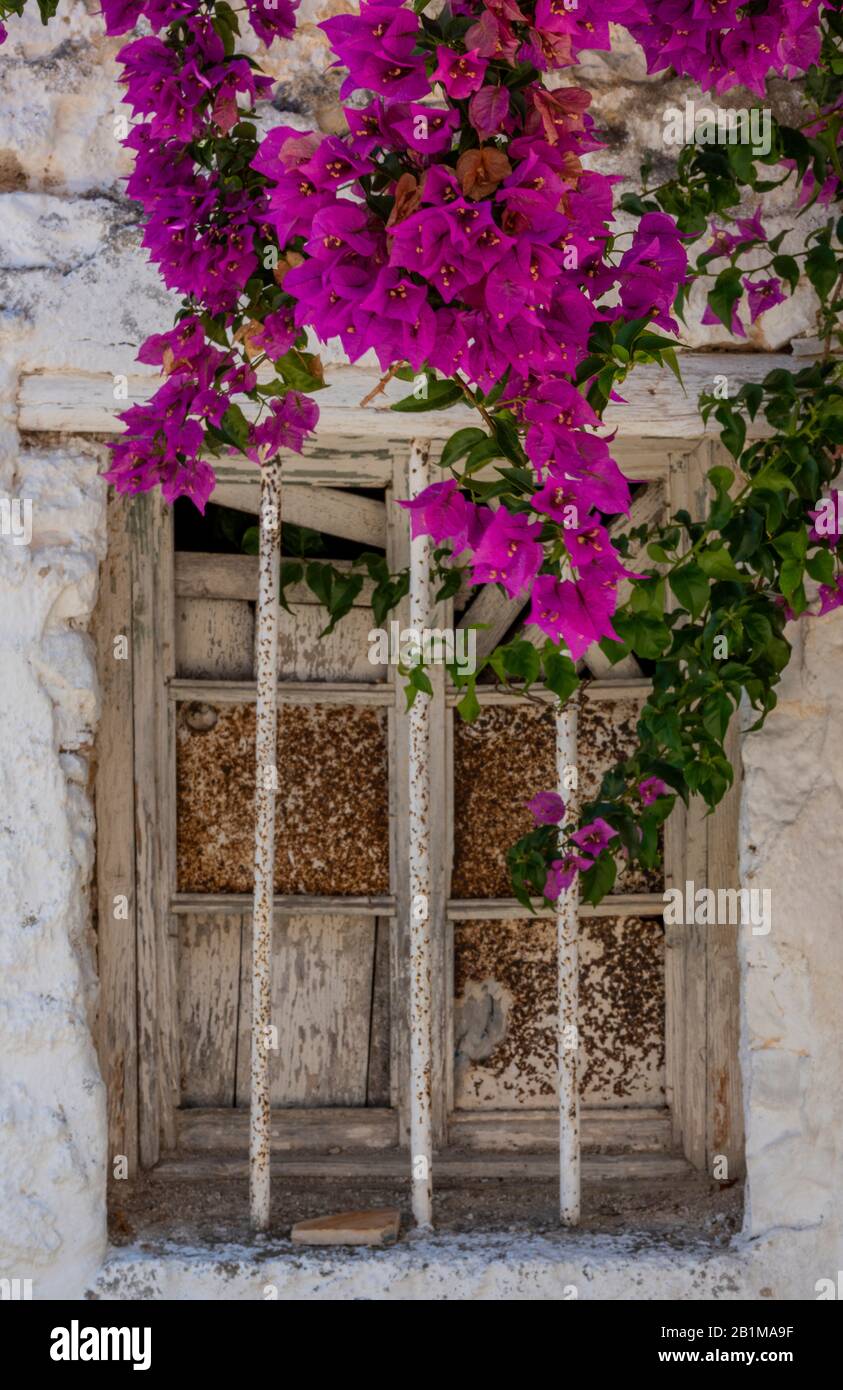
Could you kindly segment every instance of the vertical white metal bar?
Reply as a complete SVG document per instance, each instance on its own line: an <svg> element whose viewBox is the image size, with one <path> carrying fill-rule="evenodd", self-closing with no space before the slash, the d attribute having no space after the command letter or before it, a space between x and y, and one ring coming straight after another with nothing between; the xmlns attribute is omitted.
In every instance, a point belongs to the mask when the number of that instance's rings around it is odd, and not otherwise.
<svg viewBox="0 0 843 1390"><path fill-rule="evenodd" d="M576 877L574 883L559 899L557 905L558 1049L560 1197L560 1223L572 1227L579 1223L581 1194L579 1093L578 1088L578 885ZM577 710L571 701L556 714L557 790L567 804L566 822L575 814L573 791L567 784L576 780L569 770L577 768Z"/></svg>
<svg viewBox="0 0 843 1390"><path fill-rule="evenodd" d="M253 1230L268 1230L270 1218L270 1101L269 1080L271 997L271 961L274 887L278 680L278 609L281 517L280 464L276 460L263 465L261 480L259 585L256 633L256 765L254 891L253 914L250 1108L250 1210Z"/></svg>
<svg viewBox="0 0 843 1390"><path fill-rule="evenodd" d="M431 768L430 763L430 695L418 692L409 712L409 841L410 907L410 1148L413 1215L418 1227L432 1226L432 988L430 809ZM431 626L432 607L430 575L431 545L429 537L419 536L410 542L410 628L420 635ZM428 465L429 445L426 441L413 440L408 465L408 486L411 499L417 496L429 483Z"/></svg>

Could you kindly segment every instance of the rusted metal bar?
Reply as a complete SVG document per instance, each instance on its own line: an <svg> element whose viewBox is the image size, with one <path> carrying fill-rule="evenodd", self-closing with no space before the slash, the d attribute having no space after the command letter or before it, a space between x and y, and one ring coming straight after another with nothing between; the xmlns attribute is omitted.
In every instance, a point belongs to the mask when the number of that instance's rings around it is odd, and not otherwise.
<svg viewBox="0 0 843 1390"><path fill-rule="evenodd" d="M558 1055L560 1203L560 1223L566 1226L578 1225L580 1217L580 1125L578 1079L578 886L577 879L557 902ZM556 714L557 789L567 807L566 821L571 819L574 811L577 757L577 708L570 702Z"/></svg>
<svg viewBox="0 0 843 1390"><path fill-rule="evenodd" d="M270 1107L269 1068L271 1045L271 965L275 848L275 817L277 782L277 756L278 610L281 514L280 503L280 464L275 461L263 465L261 477L259 580L256 631L256 671L257 693L256 722L255 863L253 917L250 1105L250 1211L253 1230L268 1230L270 1219Z"/></svg>
<svg viewBox="0 0 843 1390"><path fill-rule="evenodd" d="M418 1227L432 1226L432 986L430 812L430 695L418 691L408 714L409 732L410 1014L410 1143L413 1216ZM431 627L432 606L430 574L431 546L429 537L419 536L411 540L410 565L410 626L421 642L424 630ZM408 469L409 495L414 499L428 484L429 442L415 439L411 446Z"/></svg>

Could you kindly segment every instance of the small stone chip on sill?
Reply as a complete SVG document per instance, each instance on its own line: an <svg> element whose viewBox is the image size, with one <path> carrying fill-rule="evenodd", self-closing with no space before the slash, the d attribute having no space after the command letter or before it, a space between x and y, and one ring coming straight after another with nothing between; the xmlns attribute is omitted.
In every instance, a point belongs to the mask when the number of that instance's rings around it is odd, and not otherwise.
<svg viewBox="0 0 843 1390"><path fill-rule="evenodd" d="M398 1209L386 1208L362 1211L352 1211L300 1221L294 1224L291 1231L292 1243L315 1245L353 1245L382 1246L394 1243L399 1234L400 1214Z"/></svg>

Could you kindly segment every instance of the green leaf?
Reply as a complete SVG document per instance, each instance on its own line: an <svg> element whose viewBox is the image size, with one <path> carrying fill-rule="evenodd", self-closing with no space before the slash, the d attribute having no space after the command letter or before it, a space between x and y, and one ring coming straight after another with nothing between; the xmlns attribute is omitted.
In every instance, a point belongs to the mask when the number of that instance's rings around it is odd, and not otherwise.
<svg viewBox="0 0 843 1390"><path fill-rule="evenodd" d="M608 850L604 850L591 867L582 874L580 880L582 898L586 902L596 905L609 893L614 885L617 871L616 864L613 856Z"/></svg>
<svg viewBox="0 0 843 1390"><path fill-rule="evenodd" d="M807 558L805 566L810 577L819 583L830 586L834 583L835 571L834 559L830 551L823 547Z"/></svg>
<svg viewBox="0 0 843 1390"><path fill-rule="evenodd" d="M304 393L311 393L325 388L327 384L324 379L324 374L320 357L293 348L273 364L288 387Z"/></svg>
<svg viewBox="0 0 843 1390"><path fill-rule="evenodd" d="M698 563L704 574L715 580L733 580L740 581L743 577L736 567L729 551L722 547L716 549L712 548L701 551L698 556Z"/></svg>
<svg viewBox="0 0 843 1390"><path fill-rule="evenodd" d="M719 320L731 331L732 317L732 309L741 296L741 271L739 267L730 267L720 272L714 286L707 296L708 305Z"/></svg>
<svg viewBox="0 0 843 1390"><path fill-rule="evenodd" d="M469 680L467 691L461 700L457 703L456 708L461 717L465 722L470 723L476 719L480 712L481 707L476 694L476 676L472 676Z"/></svg>
<svg viewBox="0 0 843 1390"><path fill-rule="evenodd" d="M286 587L300 583L302 579L304 570L302 564L297 561L284 560L280 565L279 604L292 616L292 612L286 600ZM256 532L259 528L250 528ZM246 553L258 553L256 551Z"/></svg>
<svg viewBox="0 0 843 1390"><path fill-rule="evenodd" d="M668 576L668 581L672 590L682 607L688 611L695 621L704 610L708 601L710 589L709 580L699 565L691 561Z"/></svg>
<svg viewBox="0 0 843 1390"><path fill-rule="evenodd" d="M445 409L464 398L461 388L450 380L437 379L428 383L427 395L419 399L413 394L393 404L390 408L394 411L409 413L415 413L437 409Z"/></svg>
<svg viewBox="0 0 843 1390"><path fill-rule="evenodd" d="M226 439L242 452L245 452L249 442L249 425L240 407L233 403L226 411L222 418L220 429Z"/></svg>
<svg viewBox="0 0 843 1390"><path fill-rule="evenodd" d="M569 656L547 643L542 655L542 661L544 672L544 684L564 703L579 685L579 680L574 663Z"/></svg>
<svg viewBox="0 0 843 1390"><path fill-rule="evenodd" d="M811 249L806 258L805 269L810 280L820 298L824 299L832 292L838 276L837 262L834 253L829 246L817 245Z"/></svg>
<svg viewBox="0 0 843 1390"><path fill-rule="evenodd" d="M774 257L772 267L776 274L788 282L791 292L795 290L799 280L800 275L798 263L793 256L781 254Z"/></svg>
<svg viewBox="0 0 843 1390"><path fill-rule="evenodd" d="M445 442L439 462L441 467L448 467L467 454L476 445L483 442L488 437L484 431L475 427L467 427L457 431Z"/></svg>

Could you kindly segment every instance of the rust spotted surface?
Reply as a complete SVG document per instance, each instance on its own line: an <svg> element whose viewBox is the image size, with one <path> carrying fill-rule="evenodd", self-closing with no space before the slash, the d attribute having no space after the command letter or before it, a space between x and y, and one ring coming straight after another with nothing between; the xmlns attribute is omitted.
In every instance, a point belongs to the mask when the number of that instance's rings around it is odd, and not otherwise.
<svg viewBox="0 0 843 1390"><path fill-rule="evenodd" d="M385 710L325 705L284 707L279 717L275 887L278 893L351 896L388 893L388 797L386 719ZM178 805L177 874L179 892L250 893L253 886L255 774L255 706L213 706L182 703L177 710L177 783Z"/></svg>
<svg viewBox="0 0 843 1390"><path fill-rule="evenodd" d="M458 1109L556 1108L556 923L545 919L465 922L455 925L455 1104ZM579 941L580 1096L585 1103L607 1105L662 1104L664 1100L664 937L660 919L623 918L581 919Z"/></svg>
<svg viewBox="0 0 843 1390"><path fill-rule="evenodd" d="M505 860L507 849L533 826L526 804L538 790L556 789L554 710L525 705L513 707L486 706L472 725L456 718L454 726L454 864L451 895L457 898L496 898L513 896ZM584 802L596 796L603 774L616 762L630 756L635 750L639 700L579 700L578 759L579 796ZM663 887L663 869L644 870L637 866L628 867L620 857L614 893L660 892Z"/></svg>
<svg viewBox="0 0 843 1390"><path fill-rule="evenodd" d="M513 707L485 707L474 723L468 724L457 718L454 723L454 863L451 892L455 898L492 898L513 896L506 864L506 849L533 826L525 804L537 791L555 786L555 727L553 711L524 705Z"/></svg>
<svg viewBox="0 0 843 1390"><path fill-rule="evenodd" d="M613 764L633 756L637 746L636 726L642 702L636 699L605 700L587 699L580 700L578 734L578 768L580 796L583 802L596 797L603 775ZM617 893L646 893L661 892L664 887L663 866L648 871L639 865L628 866L619 856L617 878L613 891Z"/></svg>

